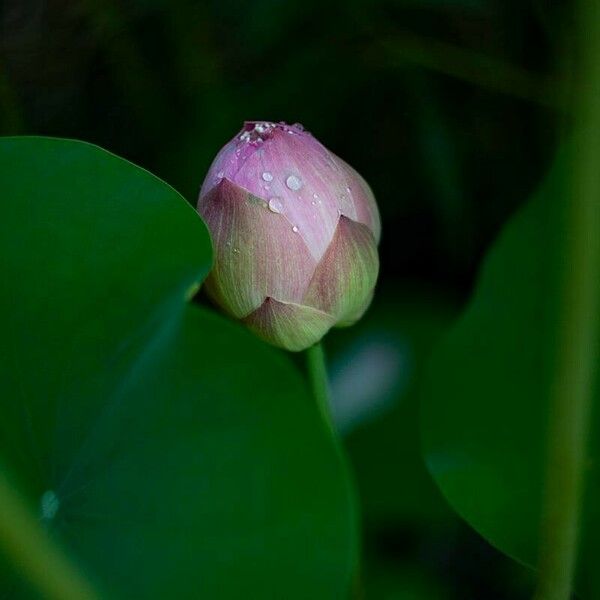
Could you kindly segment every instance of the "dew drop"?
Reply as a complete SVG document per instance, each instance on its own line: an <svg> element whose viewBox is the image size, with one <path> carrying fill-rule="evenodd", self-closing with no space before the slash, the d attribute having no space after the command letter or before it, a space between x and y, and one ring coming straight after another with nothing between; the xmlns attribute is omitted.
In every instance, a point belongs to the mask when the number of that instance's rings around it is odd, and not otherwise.
<svg viewBox="0 0 600 600"><path fill-rule="evenodd" d="M273 180L273 176L272 173L266 171L262 173L262 179L267 182L271 182Z"/></svg>
<svg viewBox="0 0 600 600"><path fill-rule="evenodd" d="M46 490L42 495L40 501L40 506L41 518L45 520L52 520L56 515L60 506L60 502L56 494L53 490Z"/></svg>
<svg viewBox="0 0 600 600"><path fill-rule="evenodd" d="M316 193L314 193L313 196L314 199L317 199L318 198L318 194Z"/></svg>
<svg viewBox="0 0 600 600"><path fill-rule="evenodd" d="M297 226L294 225L292 228L292 230L294 233L298 233L299 230Z"/></svg>
<svg viewBox="0 0 600 600"><path fill-rule="evenodd" d="M276 197L274 197L269 200L268 205L269 210L274 213L282 213L283 211L283 205L280 199Z"/></svg>
<svg viewBox="0 0 600 600"><path fill-rule="evenodd" d="M271 137L272 129L276 126L274 123L266 122L247 122L245 125L245 129L239 137L240 141L247 145L257 146L265 142L265 138Z"/></svg>
<svg viewBox="0 0 600 600"><path fill-rule="evenodd" d="M286 180L286 184L288 188L294 191L298 191L302 186L302 182L300 178L294 175L289 175Z"/></svg>

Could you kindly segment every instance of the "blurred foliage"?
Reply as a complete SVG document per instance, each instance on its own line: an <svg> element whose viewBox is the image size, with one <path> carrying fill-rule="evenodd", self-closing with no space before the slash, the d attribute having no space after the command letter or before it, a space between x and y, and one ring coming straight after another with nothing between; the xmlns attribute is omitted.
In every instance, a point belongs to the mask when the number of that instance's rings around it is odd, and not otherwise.
<svg viewBox="0 0 600 600"><path fill-rule="evenodd" d="M412 287L387 287L383 288L369 311L360 323L351 328L333 331L326 340L329 353L334 414L355 472L363 514L365 541L363 582L366 597L398 599L526 598L531 593L532 574L502 557L462 523L448 505L428 473L421 455L421 440L418 426L421 390L430 354L455 314L456 299L440 290Z"/></svg>
<svg viewBox="0 0 600 600"><path fill-rule="evenodd" d="M376 193L383 219L381 289L364 324L333 335L329 343L336 386L355 359L370 367L371 389L357 389L358 403L340 417L363 500L366 558L362 589L368 598L439 598L484 599L524 597L530 577L509 563L465 527L448 510L419 460L416 426L419 381L430 349L469 292L481 257L507 218L524 202L546 172L559 129L565 121L565 90L571 68L569 54L573 34L569 1L532 0L290 0L5 0L0 7L0 132L68 136L93 141L150 169L175 186L192 204L215 151L249 119L299 121L367 178Z"/></svg>
<svg viewBox="0 0 600 600"><path fill-rule="evenodd" d="M384 289L366 317L354 327L332 332L326 341L333 354L330 368L334 415L339 427L346 437L348 451L353 461L362 498L363 516L369 525L381 528L387 523L406 523L417 527L447 520L449 512L425 468L421 457L419 431L415 425L418 421L420 384L423 370L433 345L451 320L453 301L424 291Z"/></svg>
<svg viewBox="0 0 600 600"><path fill-rule="evenodd" d="M567 229L566 207L571 193L568 174L572 168L573 153L566 151L561 152L552 171L535 196L508 225L486 259L474 296L466 312L436 351L427 380L423 417L423 428L427 463L453 507L493 544L508 554L533 566L538 562L542 513L542 496L548 428L551 415L552 388L556 386L557 357L568 350L557 343L556 323L560 321L560 279L565 269L574 268L566 259L565 247L571 238ZM585 456L586 493L580 554L579 590L583 598L596 598L600 593L600 581L596 567L600 535L600 476L599 467L600 439L597 427L592 426L591 442Z"/></svg>
<svg viewBox="0 0 600 600"><path fill-rule="evenodd" d="M564 238L558 211L565 190L564 169L556 171L533 201L524 207L507 227L486 259L474 296L467 310L436 350L427 381L423 414L424 441L427 461L442 489L454 506L489 539L510 554L533 565L536 561L543 470L544 428L548 412L547 399L552 369L553 325L555 319L560 240ZM476 496L472 493L474 481L479 492Z"/></svg>

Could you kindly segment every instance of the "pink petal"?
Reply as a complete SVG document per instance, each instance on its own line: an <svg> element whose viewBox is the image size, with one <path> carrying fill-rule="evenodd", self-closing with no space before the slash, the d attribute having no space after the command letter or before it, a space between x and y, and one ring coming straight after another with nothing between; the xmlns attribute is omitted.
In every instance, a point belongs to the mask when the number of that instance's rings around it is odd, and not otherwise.
<svg viewBox="0 0 600 600"><path fill-rule="evenodd" d="M354 207L355 218L350 215L345 215L352 218L358 222L367 225L372 232L378 245L381 235L381 224L379 212L374 195L369 185L360 174L344 161L338 157L336 157L346 172L348 185L347 189Z"/></svg>
<svg viewBox="0 0 600 600"><path fill-rule="evenodd" d="M201 191L201 197L208 194L224 177L268 202L271 198L278 203L291 225L297 227L315 261L319 261L327 249L336 229L339 215L342 214L369 227L378 242L380 231L379 214L370 188L358 173L300 127L268 122L251 122L246 124L240 133L220 151L210 169Z"/></svg>
<svg viewBox="0 0 600 600"><path fill-rule="evenodd" d="M290 223L298 228L315 260L319 260L327 247L335 229L339 213L334 187L327 178L332 172L333 164L327 150L307 133L288 133L289 130L276 128L270 137L248 157L234 178L235 183L257 195L266 199L276 198L281 202L283 211Z"/></svg>
<svg viewBox="0 0 600 600"><path fill-rule="evenodd" d="M279 302L271 298L267 298L259 308L242 321L261 338L272 344L290 351L298 351L303 350L318 342L334 324L335 320L333 316L311 307L297 304Z"/></svg>
<svg viewBox="0 0 600 600"><path fill-rule="evenodd" d="M372 295L378 274L379 264L376 242L370 228L341 215L333 240L317 266L306 295L303 300L303 304L315 307L327 313L335 315L337 323L341 326L350 324L362 315Z"/></svg>
<svg viewBox="0 0 600 600"><path fill-rule="evenodd" d="M210 230L215 252L215 266L205 285L209 293L220 305L237 318L245 317L260 306L266 297L272 297L282 302L299 302L305 293L316 265L302 238L292 227L283 214L272 212L265 201L253 195L228 180L224 179L199 200L198 210Z"/></svg>

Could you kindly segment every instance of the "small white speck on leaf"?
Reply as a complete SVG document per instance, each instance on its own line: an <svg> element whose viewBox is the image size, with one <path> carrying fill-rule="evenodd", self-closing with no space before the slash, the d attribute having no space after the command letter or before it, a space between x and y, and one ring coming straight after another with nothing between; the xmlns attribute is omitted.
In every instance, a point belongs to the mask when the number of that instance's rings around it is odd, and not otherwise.
<svg viewBox="0 0 600 600"><path fill-rule="evenodd" d="M58 511L60 506L60 502L56 494L53 490L46 490L42 495L40 499L40 511L42 520L52 520L56 515Z"/></svg>

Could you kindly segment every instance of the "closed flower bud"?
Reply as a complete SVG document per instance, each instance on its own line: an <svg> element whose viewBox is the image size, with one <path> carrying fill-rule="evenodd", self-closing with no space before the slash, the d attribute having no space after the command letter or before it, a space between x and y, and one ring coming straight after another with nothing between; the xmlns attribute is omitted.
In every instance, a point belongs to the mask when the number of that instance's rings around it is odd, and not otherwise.
<svg viewBox="0 0 600 600"><path fill-rule="evenodd" d="M242 321L260 337L277 346L295 351L304 349L319 341L331 327L350 325L361 317L371 301L379 267L377 248L380 235L380 218L373 194L364 179L346 163L328 150L299 125L265 122L247 122L240 133L221 150L211 166L200 193L198 210L210 229L215 251L215 266L204 287L214 301L233 317Z"/></svg>

